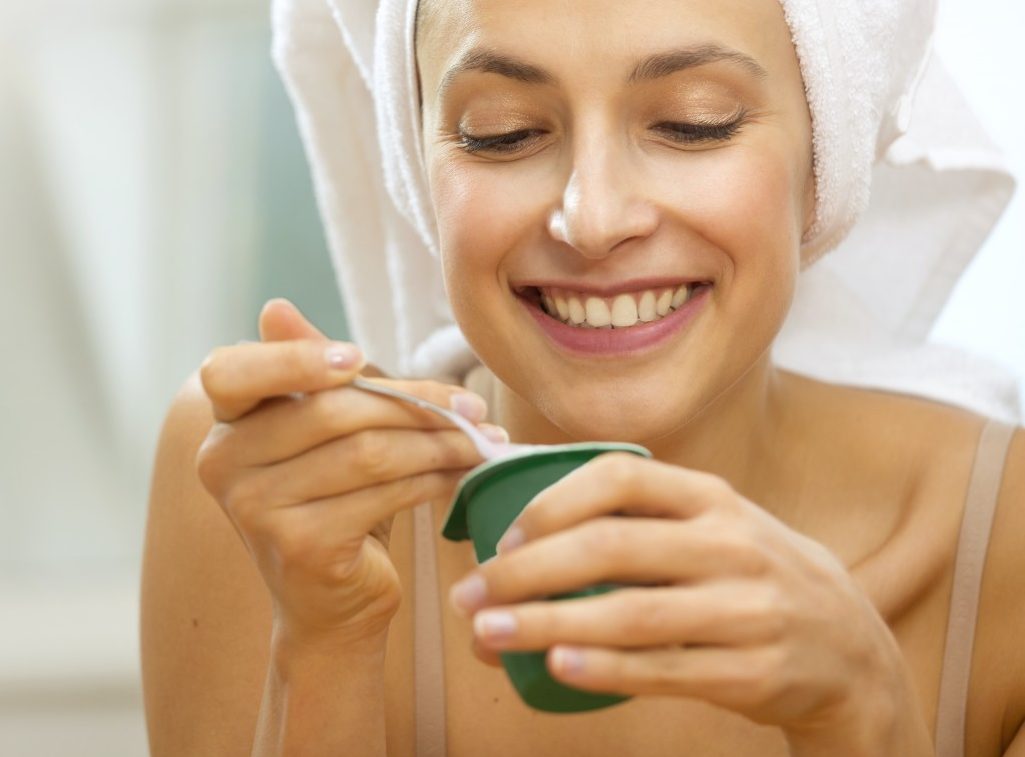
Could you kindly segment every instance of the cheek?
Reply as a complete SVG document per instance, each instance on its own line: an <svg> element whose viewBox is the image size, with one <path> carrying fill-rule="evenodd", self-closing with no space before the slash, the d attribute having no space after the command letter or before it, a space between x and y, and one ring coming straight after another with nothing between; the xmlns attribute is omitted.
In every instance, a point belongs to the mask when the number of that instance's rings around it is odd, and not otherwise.
<svg viewBox="0 0 1025 757"><path fill-rule="evenodd" d="M442 249L462 264L483 266L495 262L524 231L539 218L543 219L543 203L538 202L538 193L532 188L533 172L516 167L490 166L453 162L437 166L432 173L432 195Z"/></svg>
<svg viewBox="0 0 1025 757"><path fill-rule="evenodd" d="M799 181L792 155L781 146L763 144L747 144L696 156L685 166L660 179L662 201L683 225L717 250L723 262L725 283L731 295L722 303L743 320L743 311L767 317L766 309L772 301L785 313L798 271L802 214L803 181Z"/></svg>
<svg viewBox="0 0 1025 757"><path fill-rule="evenodd" d="M499 277L502 259L531 236L544 233L545 205L537 182L545 179L530 167L495 166L452 161L436 164L431 171L431 187L447 290L457 319L478 312L481 305L505 287Z"/></svg>
<svg viewBox="0 0 1025 757"><path fill-rule="evenodd" d="M799 243L799 218L802 210L796 200L799 196L791 160L785 156L756 145L739 145L730 149L698 156L683 165L662 173L658 197L668 213L679 215L689 228L728 255L736 265L783 263L786 258L795 254Z"/></svg>

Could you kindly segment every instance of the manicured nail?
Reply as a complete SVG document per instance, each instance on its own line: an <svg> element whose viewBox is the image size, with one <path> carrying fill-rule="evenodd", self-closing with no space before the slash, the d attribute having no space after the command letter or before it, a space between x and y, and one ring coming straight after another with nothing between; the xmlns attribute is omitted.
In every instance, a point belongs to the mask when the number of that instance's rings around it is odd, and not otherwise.
<svg viewBox="0 0 1025 757"><path fill-rule="evenodd" d="M502 427L490 424L481 424L478 428L489 441L500 444L504 444L508 443L510 438L508 432Z"/></svg>
<svg viewBox="0 0 1025 757"><path fill-rule="evenodd" d="M524 532L520 527L513 525L504 534L496 545L496 552L502 554L506 551L521 546L526 540Z"/></svg>
<svg viewBox="0 0 1025 757"><path fill-rule="evenodd" d="M567 647L557 647L552 651L553 661L553 665L557 671L570 675L581 672L583 666L583 658L582 654L579 650Z"/></svg>
<svg viewBox="0 0 1025 757"><path fill-rule="evenodd" d="M459 610L465 614L469 614L483 604L486 596L486 586L485 579L480 574L474 574L453 585L450 591L450 602Z"/></svg>
<svg viewBox="0 0 1025 757"><path fill-rule="evenodd" d="M487 413L487 405L484 399L478 395L466 392L462 392L452 396L450 400L450 405L453 410L464 417L473 422L479 422L483 420Z"/></svg>
<svg viewBox="0 0 1025 757"><path fill-rule="evenodd" d="M355 345L344 343L335 343L326 348L325 357L327 363L331 368L344 370L352 368L358 365L361 359L361 351Z"/></svg>
<svg viewBox="0 0 1025 757"><path fill-rule="evenodd" d="M475 636L489 640L499 640L510 637L518 630L518 622L514 615L506 611L480 611L474 617L473 624Z"/></svg>

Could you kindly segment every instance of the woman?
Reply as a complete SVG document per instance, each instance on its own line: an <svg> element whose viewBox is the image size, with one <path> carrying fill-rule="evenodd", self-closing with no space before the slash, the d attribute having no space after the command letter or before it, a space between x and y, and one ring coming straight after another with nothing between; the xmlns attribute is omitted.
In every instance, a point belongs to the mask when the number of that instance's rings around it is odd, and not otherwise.
<svg viewBox="0 0 1025 757"><path fill-rule="evenodd" d="M582 754L927 755L950 714L968 712L963 741L971 755L1025 755L1025 662L1017 632L1025 621L1024 560L1017 537L1025 526L1025 435L1009 436L971 412L919 399L820 382L777 367L769 352L791 303L800 268L814 255L827 187L817 186L812 120L790 28L778 0L658 0L637 4L521 2L465 0L421 6L417 39L423 159L452 313L491 376L489 406L460 387L425 381L393 381L398 387L457 409L497 437L532 443L612 438L645 444L655 460L606 455L544 492L507 534L500 556L478 567L467 544L436 543L438 583L451 599L443 608L444 717L431 743L413 701L413 509L424 501L439 524L457 480L480 460L468 439L431 416L346 386L357 373L378 375L356 346L329 342L286 302L270 302L260 317L261 342L216 349L175 400L163 432L153 486L144 582L143 646L147 709L154 754L409 754L432 745L452 755ZM948 627L957 553L966 499L997 508L985 559L974 645L955 649L971 672L967 700L939 709ZM495 661L505 649L547 649L551 674L576 687L637 695L618 707L570 716L540 715L519 702ZM598 598L549 605L531 600L603 579L636 585Z"/></svg>

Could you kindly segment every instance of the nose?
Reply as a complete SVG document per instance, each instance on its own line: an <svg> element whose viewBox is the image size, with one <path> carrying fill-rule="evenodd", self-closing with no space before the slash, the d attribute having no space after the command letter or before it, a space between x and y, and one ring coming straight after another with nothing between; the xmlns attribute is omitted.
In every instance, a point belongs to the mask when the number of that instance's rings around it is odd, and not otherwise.
<svg viewBox="0 0 1025 757"><path fill-rule="evenodd" d="M586 258L602 260L625 241L650 236L658 226L659 218L656 206L645 198L639 167L632 163L629 147L614 143L607 134L592 133L585 141L574 146L572 165L559 203L551 212L548 219L548 229L552 237L571 246Z"/></svg>

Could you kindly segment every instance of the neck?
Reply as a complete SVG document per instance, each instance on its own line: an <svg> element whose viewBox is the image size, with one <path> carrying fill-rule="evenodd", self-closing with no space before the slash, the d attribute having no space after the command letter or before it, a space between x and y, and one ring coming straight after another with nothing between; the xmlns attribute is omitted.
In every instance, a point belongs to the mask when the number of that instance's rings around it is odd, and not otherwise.
<svg viewBox="0 0 1025 757"><path fill-rule="evenodd" d="M794 404L793 386L798 378L775 367L767 355L741 378L673 433L654 440L642 441L657 460L719 476L747 497L766 503L775 500L783 477L787 451L793 449L794 424L789 422ZM529 440L534 443L559 443L574 441L503 384L496 381L496 421L507 429L514 441Z"/></svg>

